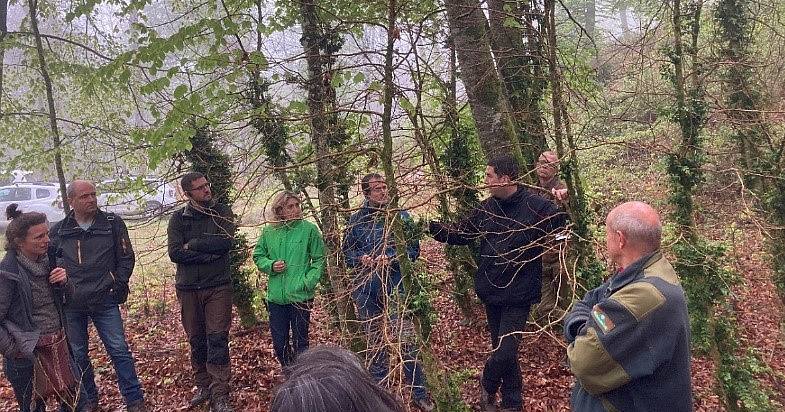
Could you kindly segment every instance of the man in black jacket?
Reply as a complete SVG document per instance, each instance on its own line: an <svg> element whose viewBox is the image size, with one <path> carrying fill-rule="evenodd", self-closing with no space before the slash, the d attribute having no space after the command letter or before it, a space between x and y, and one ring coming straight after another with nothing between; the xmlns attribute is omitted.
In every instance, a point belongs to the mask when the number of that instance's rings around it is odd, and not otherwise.
<svg viewBox="0 0 785 412"><path fill-rule="evenodd" d="M541 257L544 243L550 236L563 228L565 219L552 202L531 193L516 182L519 175L517 162L511 156L500 156L489 161L486 171L485 182L492 196L484 201L465 219L454 224L430 223L429 230L435 240L454 245L467 245L477 240L479 248L477 256L478 267L475 276L475 291L485 307L493 352L485 365L481 382L481 405L484 410L495 410L496 393L500 390L502 399L501 406L506 411L521 410L523 406L521 373L517 358L518 349L532 304L539 302L541 293Z"/></svg>
<svg viewBox="0 0 785 412"><path fill-rule="evenodd" d="M88 322L92 321L114 365L120 390L129 411L145 411L144 395L135 368L135 361L127 343L119 305L126 302L129 290L128 283L135 264L135 257L125 223L118 216L98 210L95 186L90 181L76 180L67 187L67 199L72 210L64 219L53 226L50 231L51 244L55 248L59 266L65 268L73 287L73 294L67 298L65 307L66 331L86 397L86 411L96 410L98 406L98 391L94 379L94 371L88 355Z"/></svg>
<svg viewBox="0 0 785 412"><path fill-rule="evenodd" d="M181 186L189 200L188 204L174 213L169 222L168 231L168 253L171 260L177 265L176 278L177 297L181 305L181 319L191 347L191 359L197 391L190 403L190 408L210 400L212 412L232 412L229 399L230 362L228 340L231 317L232 291L230 272L230 253L232 249L235 230L232 211L228 206L217 203L213 198L209 183L204 175L198 172L189 172L181 178Z"/></svg>

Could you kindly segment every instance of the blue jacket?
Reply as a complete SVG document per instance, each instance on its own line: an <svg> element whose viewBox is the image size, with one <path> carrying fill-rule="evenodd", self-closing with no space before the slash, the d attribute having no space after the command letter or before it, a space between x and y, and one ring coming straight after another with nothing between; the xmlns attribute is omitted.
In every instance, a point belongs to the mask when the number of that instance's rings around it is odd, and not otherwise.
<svg viewBox="0 0 785 412"><path fill-rule="evenodd" d="M573 411L692 411L692 397L690 373L690 334L686 298L675 271L659 252L642 258L614 276L599 287L587 293L565 319L565 336L569 344L567 351L571 369L576 379L571 401Z"/></svg>
<svg viewBox="0 0 785 412"><path fill-rule="evenodd" d="M364 255L375 257L382 255L387 256L391 262L384 274L380 274L377 270L373 273L363 270L354 270L356 292L377 295L381 292L382 285L386 285L385 291L389 296L395 287L402 292L401 274L391 229L392 220L387 218L385 211L371 208L366 201L361 209L351 216L345 233L343 244L343 251L347 267L351 269L361 268L360 258ZM410 238L407 243L407 256L412 261L416 260L420 253L419 240ZM413 223L409 214L405 211L399 211L405 228ZM382 280L383 276L387 277L383 283Z"/></svg>

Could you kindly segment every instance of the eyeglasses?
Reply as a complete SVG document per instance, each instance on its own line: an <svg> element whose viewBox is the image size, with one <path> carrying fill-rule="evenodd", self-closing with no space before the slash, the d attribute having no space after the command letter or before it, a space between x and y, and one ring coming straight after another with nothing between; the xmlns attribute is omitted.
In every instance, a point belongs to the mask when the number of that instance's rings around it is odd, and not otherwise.
<svg viewBox="0 0 785 412"><path fill-rule="evenodd" d="M193 188L189 190L189 192L198 191L202 191L211 187L210 183L209 182Z"/></svg>

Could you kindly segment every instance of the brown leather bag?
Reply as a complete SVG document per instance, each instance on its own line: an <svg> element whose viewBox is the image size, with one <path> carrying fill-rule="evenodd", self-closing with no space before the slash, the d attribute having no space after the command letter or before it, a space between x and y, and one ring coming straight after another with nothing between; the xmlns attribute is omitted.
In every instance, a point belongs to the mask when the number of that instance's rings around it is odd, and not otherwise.
<svg viewBox="0 0 785 412"><path fill-rule="evenodd" d="M76 380L71 365L71 357L65 335L62 329L58 332L41 336L35 348L34 375L34 385L36 396L45 399L54 395L61 399L65 399L72 394L76 385Z"/></svg>

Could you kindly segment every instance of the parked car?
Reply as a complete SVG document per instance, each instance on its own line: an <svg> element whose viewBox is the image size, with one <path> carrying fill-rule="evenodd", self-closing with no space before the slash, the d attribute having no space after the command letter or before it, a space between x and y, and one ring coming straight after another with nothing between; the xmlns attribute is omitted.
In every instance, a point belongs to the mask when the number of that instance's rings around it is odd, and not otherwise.
<svg viewBox="0 0 785 412"><path fill-rule="evenodd" d="M0 230L5 230L9 222L5 218L5 211L8 205L15 203L19 204L19 209L25 212L29 212L34 211L46 214L48 220L51 225L65 217L62 203L62 199L59 194L59 189L57 184L53 183L38 182L36 183L16 183L0 187L0 213L4 214L0 220Z"/></svg>
<svg viewBox="0 0 785 412"><path fill-rule="evenodd" d="M174 185L156 178L107 179L97 185L99 207L103 210L125 216L150 217L158 215L178 204L179 199Z"/></svg>

